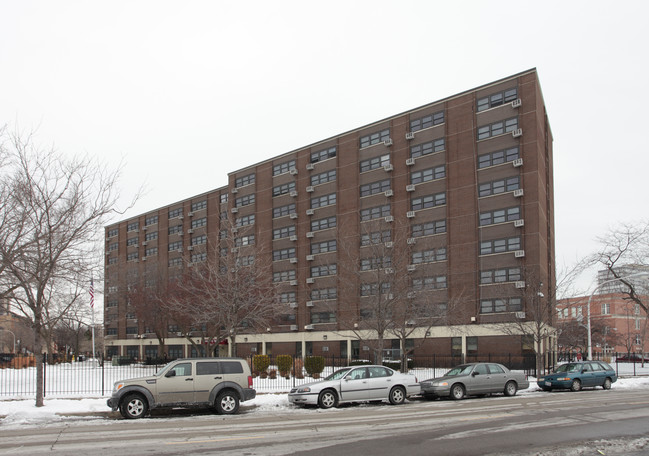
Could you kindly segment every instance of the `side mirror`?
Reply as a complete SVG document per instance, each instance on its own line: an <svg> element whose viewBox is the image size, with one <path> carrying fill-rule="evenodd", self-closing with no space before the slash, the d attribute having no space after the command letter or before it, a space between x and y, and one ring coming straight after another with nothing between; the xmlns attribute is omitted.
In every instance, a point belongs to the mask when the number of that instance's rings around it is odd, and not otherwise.
<svg viewBox="0 0 649 456"><path fill-rule="evenodd" d="M173 370L171 370L165 374L165 377L169 378L170 377L176 376L176 371L172 369Z"/></svg>
<svg viewBox="0 0 649 456"><path fill-rule="evenodd" d="M472 376L480 375L479 374L479 372L474 371L473 373L472 371Z"/></svg>

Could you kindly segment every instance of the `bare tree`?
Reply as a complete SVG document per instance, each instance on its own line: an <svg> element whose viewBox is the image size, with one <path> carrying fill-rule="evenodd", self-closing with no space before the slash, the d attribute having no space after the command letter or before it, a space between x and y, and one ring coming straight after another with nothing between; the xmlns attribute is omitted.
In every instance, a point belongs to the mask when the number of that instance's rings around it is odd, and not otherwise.
<svg viewBox="0 0 649 456"><path fill-rule="evenodd" d="M43 406L43 351L51 348L44 343L50 331L80 299L87 299L91 272L99 263L99 238L103 232L102 227L109 215L113 212L119 196L115 187L120 171L110 171L89 158L69 158L53 150L43 151L35 146L31 135L4 135L2 146L8 161L3 179L3 203L0 207L0 261L4 282L10 286L4 289L12 311L29 319L33 329L34 345L37 356L37 377L36 406Z"/></svg>

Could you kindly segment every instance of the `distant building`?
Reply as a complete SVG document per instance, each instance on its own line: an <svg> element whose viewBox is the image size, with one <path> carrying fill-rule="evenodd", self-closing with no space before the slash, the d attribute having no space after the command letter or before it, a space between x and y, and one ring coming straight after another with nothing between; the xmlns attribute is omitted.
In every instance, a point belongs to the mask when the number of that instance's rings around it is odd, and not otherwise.
<svg viewBox="0 0 649 456"><path fill-rule="evenodd" d="M649 274L649 266L645 265L624 265L614 269L619 278L623 278L627 277L628 282L634 284L635 287L646 286ZM620 280L616 280L616 276L608 270L601 270L597 272L598 290L598 294L604 294L620 292L625 290L626 286ZM640 275L644 273L648 274L646 276Z"/></svg>
<svg viewBox="0 0 649 456"><path fill-rule="evenodd" d="M552 136L535 68L366 125L230 173L228 185L142 214L106 227L104 320L106 353L141 358L160 355L154 335L133 315L126 296L130 281L142 276L148 268L160 268L166 277L210 257L230 254L222 238L228 221L253 232L236 238L236 249L254 254L260 246L272 262L273 279L280 287L285 308L266 331L237 338L238 355L253 353L368 357L367 348L348 328L352 319L362 325L366 310L364 304L375 290L364 272L388 267L384 259L370 258L368 245L377 239L391 249L397 225L408 229L408 243L393 248L413 250L408 273L414 291L440 306L459 301L461 308L455 310L457 325L413 332L411 344L419 355L445 354L520 353L529 349L529 338L504 332L496 325L510 319L532 319L525 287L534 287L533 299L551 295L555 285L553 173ZM360 278L345 277L336 266L341 260L341 228L346 239L357 239L353 251L360 269ZM170 357L196 355L185 338L177 336L178 327L170 321L165 349ZM398 338L386 341L385 349L401 349ZM366 234L369 225L380 227ZM355 287L341 286L355 280ZM178 159L191 160L190 153Z"/></svg>

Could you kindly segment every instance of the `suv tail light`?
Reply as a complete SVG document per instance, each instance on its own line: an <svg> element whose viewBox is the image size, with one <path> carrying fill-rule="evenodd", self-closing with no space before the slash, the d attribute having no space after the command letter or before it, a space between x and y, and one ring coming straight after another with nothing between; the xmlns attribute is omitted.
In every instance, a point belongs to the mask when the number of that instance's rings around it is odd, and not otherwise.
<svg viewBox="0 0 649 456"><path fill-rule="evenodd" d="M253 380L252 376L248 376L248 387L251 388L253 387Z"/></svg>

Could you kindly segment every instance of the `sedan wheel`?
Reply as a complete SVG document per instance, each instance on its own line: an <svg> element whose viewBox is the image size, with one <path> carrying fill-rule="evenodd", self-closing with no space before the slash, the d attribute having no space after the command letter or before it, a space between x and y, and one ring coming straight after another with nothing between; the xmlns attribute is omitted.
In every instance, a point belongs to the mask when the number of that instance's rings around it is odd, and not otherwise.
<svg viewBox="0 0 649 456"><path fill-rule="evenodd" d="M603 385L603 389L607 390L611 389L612 382L610 378L606 378Z"/></svg>
<svg viewBox="0 0 649 456"><path fill-rule="evenodd" d="M392 405L397 405L401 404L405 401L406 397L406 393L403 387L399 386L395 387L390 391L389 400Z"/></svg>
<svg viewBox="0 0 649 456"><path fill-rule="evenodd" d="M326 409L337 406L338 402L337 396L334 392L330 390L326 390L321 393L318 400L318 403L321 408Z"/></svg>
<svg viewBox="0 0 649 456"><path fill-rule="evenodd" d="M451 397L455 400L460 400L464 398L465 392L464 387L460 384L456 384L452 386L451 391Z"/></svg>
<svg viewBox="0 0 649 456"><path fill-rule="evenodd" d="M505 385L504 394L507 396L512 396L516 395L517 391L517 386L515 382L514 381L510 381Z"/></svg>
<svg viewBox="0 0 649 456"><path fill-rule="evenodd" d="M581 381L578 379L576 379L572 382L570 390L575 392L580 391L582 386Z"/></svg>

